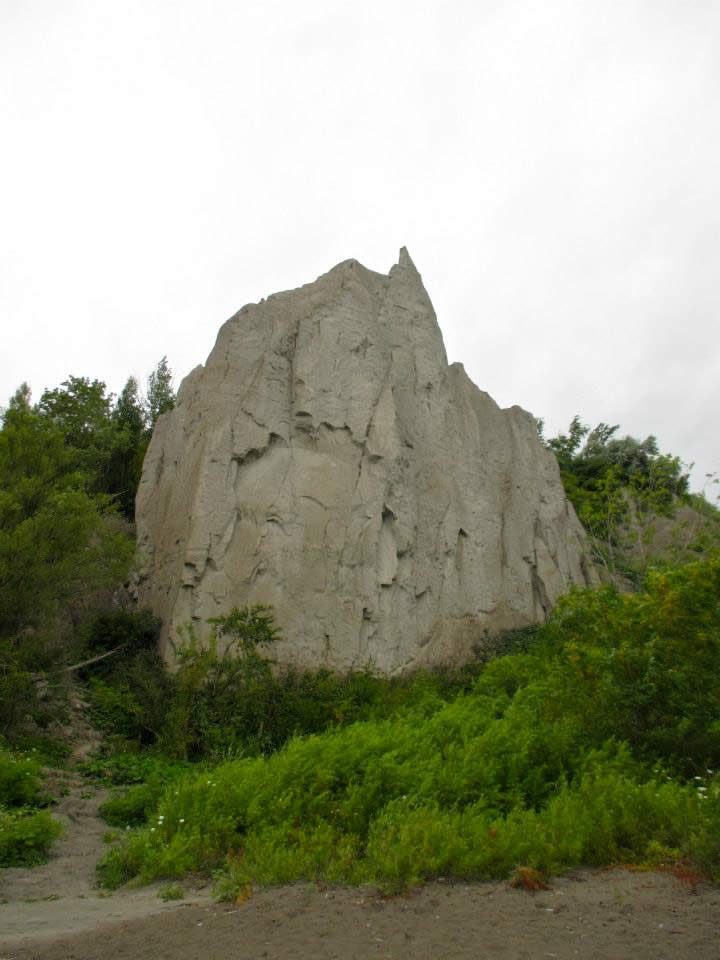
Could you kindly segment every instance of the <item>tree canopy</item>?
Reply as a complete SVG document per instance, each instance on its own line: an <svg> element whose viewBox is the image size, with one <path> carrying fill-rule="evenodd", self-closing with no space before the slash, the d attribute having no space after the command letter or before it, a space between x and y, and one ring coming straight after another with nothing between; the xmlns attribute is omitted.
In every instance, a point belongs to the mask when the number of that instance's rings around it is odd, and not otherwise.
<svg viewBox="0 0 720 960"><path fill-rule="evenodd" d="M651 435L642 440L627 436L618 436L619 426L602 423L591 429L576 414L571 421L567 432L548 439L543 436L542 421L537 421L541 440L556 455L567 495L590 536L596 559L612 571L620 570L619 555L635 533L630 530L633 520L650 514L670 517L679 502L687 500L689 476L681 459L669 454L661 454L656 438Z"/></svg>
<svg viewBox="0 0 720 960"><path fill-rule="evenodd" d="M148 395L142 398L137 380L130 377L117 399L101 380L71 376L55 389L46 389L35 406L28 385L23 383L11 398L0 422L0 651L0 674L18 660L16 654L27 647L28 636L58 635L96 592L121 583L129 567L133 552L132 539L121 518L131 520L143 459L157 417L173 405L172 374L164 356L148 379Z"/></svg>

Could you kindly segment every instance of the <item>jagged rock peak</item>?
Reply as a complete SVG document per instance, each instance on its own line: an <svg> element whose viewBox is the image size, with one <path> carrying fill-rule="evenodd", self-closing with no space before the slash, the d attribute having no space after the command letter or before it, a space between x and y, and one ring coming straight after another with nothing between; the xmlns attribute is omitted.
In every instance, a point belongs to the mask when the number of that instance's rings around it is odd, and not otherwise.
<svg viewBox="0 0 720 960"><path fill-rule="evenodd" d="M138 597L163 619L163 644L168 657L180 626L191 621L202 635L208 618L250 603L271 603L284 636L274 655L281 662L346 669L371 664L386 674L467 657L483 634L542 620L569 585L595 582L581 526L566 499L554 457L539 444L533 418L518 407L502 410L471 382L460 363L449 366L434 310L408 251L402 247L397 264L384 276L347 259L311 284L245 306L222 327L208 361L183 380L176 408L159 419L146 457L137 503L140 574Z"/></svg>

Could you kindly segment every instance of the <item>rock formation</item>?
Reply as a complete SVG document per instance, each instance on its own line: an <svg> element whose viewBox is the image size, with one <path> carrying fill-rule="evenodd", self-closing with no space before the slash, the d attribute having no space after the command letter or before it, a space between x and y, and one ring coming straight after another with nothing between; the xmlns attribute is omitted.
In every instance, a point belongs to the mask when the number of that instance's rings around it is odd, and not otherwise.
<svg viewBox="0 0 720 960"><path fill-rule="evenodd" d="M280 662L345 669L369 664L386 673L465 658L484 634L541 621L568 586L594 581L582 528L564 494L555 458L539 444L532 416L518 407L502 410L471 382L460 363L449 365L432 305L406 249L387 277L349 259L314 282L245 307L223 325L206 365L195 368L181 384L176 408L159 419L145 461L136 505L140 564L138 599L162 618L164 651L171 660L170 641L188 621L202 634L208 618L247 604L271 604L284 637L272 654Z"/></svg>

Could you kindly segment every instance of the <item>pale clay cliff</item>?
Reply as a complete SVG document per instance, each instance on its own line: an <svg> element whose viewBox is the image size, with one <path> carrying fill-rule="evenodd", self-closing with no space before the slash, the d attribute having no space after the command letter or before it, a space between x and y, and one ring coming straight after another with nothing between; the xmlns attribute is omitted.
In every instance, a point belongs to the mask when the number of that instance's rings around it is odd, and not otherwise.
<svg viewBox="0 0 720 960"><path fill-rule="evenodd" d="M208 618L247 604L271 604L284 637L272 653L277 662L344 669L369 665L387 674L468 657L482 635L543 620L557 597L574 584L595 583L582 529L564 494L556 461L539 443L532 416L518 407L502 410L470 381L461 363L449 365L432 305L406 249L387 277L349 259L315 282L244 307L222 327L206 365L195 368L181 384L176 409L159 419L146 457L137 502L140 571L137 598L163 619L163 650L170 661L178 628L191 621L202 635Z"/></svg>

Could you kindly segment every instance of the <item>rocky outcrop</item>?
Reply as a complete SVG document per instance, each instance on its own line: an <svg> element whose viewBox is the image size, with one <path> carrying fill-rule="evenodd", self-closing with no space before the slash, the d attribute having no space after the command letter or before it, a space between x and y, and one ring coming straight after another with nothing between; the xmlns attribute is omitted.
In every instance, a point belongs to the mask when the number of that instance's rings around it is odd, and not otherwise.
<svg viewBox="0 0 720 960"><path fill-rule="evenodd" d="M371 664L386 674L466 657L485 631L493 632L544 620L556 598L573 584L594 582L582 529L564 494L555 459L538 441L533 418L519 407L502 410L471 382L460 363L449 365L432 305L406 250L386 277L349 259L313 283L244 307L222 327L206 364L193 370L181 385L176 408L159 419L146 457L137 503L140 569L139 600L162 618L165 653L179 626L191 621L202 634L207 618L250 603L271 604L284 637L273 653L279 662L344 669Z"/></svg>

